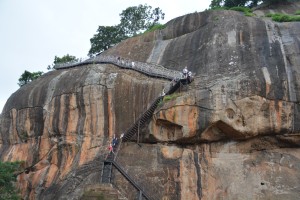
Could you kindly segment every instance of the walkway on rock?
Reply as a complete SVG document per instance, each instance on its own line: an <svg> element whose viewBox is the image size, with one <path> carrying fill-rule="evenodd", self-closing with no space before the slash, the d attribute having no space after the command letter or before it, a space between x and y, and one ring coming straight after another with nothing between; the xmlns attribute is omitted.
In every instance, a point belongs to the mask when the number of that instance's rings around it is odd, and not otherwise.
<svg viewBox="0 0 300 200"><path fill-rule="evenodd" d="M72 62L68 63L58 64L54 66L54 69L58 70L63 69L67 69L76 67L89 64L112 64L117 66L121 68L130 69L137 71L152 77L164 78L169 80L178 79L182 78L182 73L178 71L168 69L160 65L155 64L151 63L145 63L128 59L124 59L119 57L109 56L104 56L100 55L93 58L91 58L81 62Z"/></svg>

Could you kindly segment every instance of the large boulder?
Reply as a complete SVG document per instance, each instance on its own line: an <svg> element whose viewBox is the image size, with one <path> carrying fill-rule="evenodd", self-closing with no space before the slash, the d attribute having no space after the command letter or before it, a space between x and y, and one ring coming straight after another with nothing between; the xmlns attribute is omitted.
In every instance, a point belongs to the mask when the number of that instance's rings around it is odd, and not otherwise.
<svg viewBox="0 0 300 200"><path fill-rule="evenodd" d="M131 142L122 143L116 160L135 181L156 199L297 199L300 192L300 150L300 108L299 104L300 90L299 22L283 23L276 23L262 16L271 10L278 12L278 8L264 8L255 11L256 17L247 17L242 13L234 11L208 11L190 14L171 20L164 29L125 40L102 54L130 59L135 61L155 63L174 70L181 70L185 65L196 74L195 79L189 86L182 86L176 94L166 96L155 111L152 119L145 127L141 127L138 136L134 136ZM117 137L128 128L161 92L168 80L150 77L138 72L119 68L108 64L92 64L49 72L38 79L22 87L9 98L0 117L0 126L1 139L0 150L1 160L7 161L24 160L24 171L18 177L18 185L25 199L78 199L83 193L86 185L100 182L102 162L107 152L107 143L115 133ZM134 198L136 194L126 180L116 171L114 183L128 198ZM300 2L286 4L279 10L288 13L293 13L300 8Z"/></svg>

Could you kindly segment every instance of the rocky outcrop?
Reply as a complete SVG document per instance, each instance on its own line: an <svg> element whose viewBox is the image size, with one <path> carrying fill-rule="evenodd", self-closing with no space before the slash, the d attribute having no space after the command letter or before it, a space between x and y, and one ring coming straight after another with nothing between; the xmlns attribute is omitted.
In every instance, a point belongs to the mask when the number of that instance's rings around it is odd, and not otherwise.
<svg viewBox="0 0 300 200"><path fill-rule="evenodd" d="M297 199L300 193L299 181L300 161L300 110L299 39L300 23L275 23L261 14L268 12L268 7L254 12L258 14L253 17L246 17L241 13L233 11L208 11L186 15L168 22L165 29L129 39L102 53L105 55L119 56L142 62L153 62L174 70L181 70L184 65L197 74L193 83L188 86L182 87L178 93L165 97L155 112L147 127L140 127L138 145L133 137L132 142L122 143L116 160L135 181L156 199ZM92 64L73 68L49 72L37 80L21 88L10 97L1 115L0 124L1 141L0 152L2 160L24 160L25 170L18 177L18 183L24 198L35 199L78 199L83 194L85 186L100 182L102 161L107 151L106 144L114 133L118 136L131 125L159 94L168 81L149 77L137 72L123 69L107 64ZM114 172L114 183L130 200L138 195L118 172ZM299 8L300 4L296 2L289 5L285 11L293 12Z"/></svg>
<svg viewBox="0 0 300 200"><path fill-rule="evenodd" d="M66 193L65 188L82 186L89 183L87 177L100 181L101 159L107 151L107 141L115 134L120 135L122 131L132 124L135 120L147 107L156 96L160 93L165 81L150 78L133 71L122 70L112 65L91 65L83 67L49 72L37 80L21 88L10 97L3 111L1 121L1 153L2 159L11 161L20 160L24 161L25 171L18 177L19 185L22 190L22 196L32 199L39 199L43 198L50 199L78 196L77 192L70 188L72 195ZM55 189L56 193L52 193Z"/></svg>

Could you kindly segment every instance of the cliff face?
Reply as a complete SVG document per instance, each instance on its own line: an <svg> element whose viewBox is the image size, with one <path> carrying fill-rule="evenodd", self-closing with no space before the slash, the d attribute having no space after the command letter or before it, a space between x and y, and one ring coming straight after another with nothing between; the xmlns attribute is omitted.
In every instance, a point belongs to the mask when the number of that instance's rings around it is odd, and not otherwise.
<svg viewBox="0 0 300 200"><path fill-rule="evenodd" d="M26 170L17 178L24 197L39 199L46 198L52 199L62 198L69 195L65 188L86 184L91 179L99 182L103 153L107 151L107 140L115 134L119 134L133 123L141 112L147 108L149 102L161 92L164 81L150 78L133 71L123 70L111 65L91 65L67 70L52 71L44 75L36 81L24 86L11 96L2 112L1 121L1 154L2 160L8 160L12 161L19 160L25 161L24 166ZM72 191L73 196L79 196L76 191Z"/></svg>
<svg viewBox="0 0 300 200"><path fill-rule="evenodd" d="M298 199L300 192L300 105L300 65L299 48L300 22L276 23L262 17L270 8L255 10L257 17L246 17L241 13L233 11L212 11L190 14L170 21L166 29L126 40L103 53L143 62L153 62L175 70L181 70L185 65L196 74L195 81L172 98L164 100L155 112L149 125L140 129L140 146L133 142L122 143L116 161L156 199ZM127 129L159 94L167 81L148 77L137 72L121 69L112 65L97 64L50 72L33 82L21 88L10 97L1 115L1 160L24 160L26 170L17 177L23 196L33 199L58 199L71 198L78 199L83 192L85 185L99 183L101 172L101 161L106 151L108 139L114 134L118 136ZM131 193L130 185L116 172L114 183L125 193ZM300 2L280 7L283 11L293 13L300 8Z"/></svg>

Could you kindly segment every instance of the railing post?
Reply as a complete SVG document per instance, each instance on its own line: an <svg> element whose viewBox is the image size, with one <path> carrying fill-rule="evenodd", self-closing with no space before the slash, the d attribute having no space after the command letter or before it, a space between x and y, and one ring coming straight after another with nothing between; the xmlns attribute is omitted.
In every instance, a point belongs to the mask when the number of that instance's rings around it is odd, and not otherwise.
<svg viewBox="0 0 300 200"><path fill-rule="evenodd" d="M142 192L143 191L139 190L139 200L142 200Z"/></svg>
<svg viewBox="0 0 300 200"><path fill-rule="evenodd" d="M140 121L139 119L138 126L138 131L137 140L137 144L139 144L139 133L140 125Z"/></svg>
<svg viewBox="0 0 300 200"><path fill-rule="evenodd" d="M112 163L108 164L110 165L109 170L109 176L108 177L109 183L111 183L112 171Z"/></svg>

